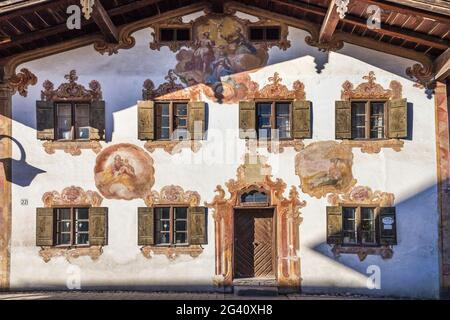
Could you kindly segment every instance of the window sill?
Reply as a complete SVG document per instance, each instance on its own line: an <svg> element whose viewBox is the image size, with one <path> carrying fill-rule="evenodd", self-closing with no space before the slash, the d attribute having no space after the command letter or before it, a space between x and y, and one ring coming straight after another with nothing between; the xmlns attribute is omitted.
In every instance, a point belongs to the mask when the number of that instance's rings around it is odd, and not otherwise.
<svg viewBox="0 0 450 320"><path fill-rule="evenodd" d="M94 261L99 258L103 251L101 246L82 246L78 247L70 246L65 247L63 246L46 246L41 248L39 254L47 264L50 260L55 257L65 257L68 262L70 263L72 259L75 259L81 256L89 256Z"/></svg>
<svg viewBox="0 0 450 320"><path fill-rule="evenodd" d="M77 156L81 155L82 150L87 149L91 150L97 154L102 150L102 146L100 142L96 140L55 140L53 141L45 141L43 144L44 149L47 154L54 154L56 150L62 150L66 153L68 153L73 156Z"/></svg>
<svg viewBox="0 0 450 320"><path fill-rule="evenodd" d="M169 245L171 246L165 245L153 245L149 246L144 246L140 249L142 253L145 258L150 259L155 255L165 255L170 260L174 260L180 255L189 255L194 258L198 257L203 251L203 248L199 245L183 245L177 246Z"/></svg>
<svg viewBox="0 0 450 320"><path fill-rule="evenodd" d="M347 245L340 245L337 244L333 245L331 250L335 258L339 258L341 254L356 254L360 261L364 261L367 255L379 255L383 260L387 259L391 259L393 255L393 250L392 246L369 246Z"/></svg>
<svg viewBox="0 0 450 320"><path fill-rule="evenodd" d="M397 152L401 151L404 145L404 141L399 139L360 139L356 140L343 140L341 145L346 145L352 148L361 148L361 152L371 154L379 153L382 148L390 148Z"/></svg>
<svg viewBox="0 0 450 320"><path fill-rule="evenodd" d="M288 139L272 140L246 139L246 147L254 146L258 148L267 148L267 151L274 154L283 153L285 148L292 147L297 152L301 151L304 147L303 139Z"/></svg>
<svg viewBox="0 0 450 320"><path fill-rule="evenodd" d="M199 151L202 145L198 140L150 140L145 143L144 148L148 151L152 153L157 149L162 149L166 152L172 155L177 153L181 153L182 149L189 149L195 153Z"/></svg>

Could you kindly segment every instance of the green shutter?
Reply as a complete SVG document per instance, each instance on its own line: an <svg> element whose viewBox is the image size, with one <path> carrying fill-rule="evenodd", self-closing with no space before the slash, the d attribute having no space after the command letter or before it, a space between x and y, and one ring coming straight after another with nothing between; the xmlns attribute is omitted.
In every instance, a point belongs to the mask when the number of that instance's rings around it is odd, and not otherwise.
<svg viewBox="0 0 450 320"><path fill-rule="evenodd" d="M379 220L380 238L380 245L397 245L397 239L396 216L396 211L395 207L381 207L380 210Z"/></svg>
<svg viewBox="0 0 450 320"><path fill-rule="evenodd" d="M105 101L93 101L90 106L90 140L105 140Z"/></svg>
<svg viewBox="0 0 450 320"><path fill-rule="evenodd" d="M203 244L207 244L207 229L206 222L207 224L206 213L206 207L188 207L188 214L189 228L188 232L189 236L189 244L196 245Z"/></svg>
<svg viewBox="0 0 450 320"><path fill-rule="evenodd" d="M138 207L138 245L142 246L149 245L154 245L154 219L153 208L147 207Z"/></svg>
<svg viewBox="0 0 450 320"><path fill-rule="evenodd" d="M256 105L255 101L239 101L239 137L242 139L257 139L256 116Z"/></svg>
<svg viewBox="0 0 450 320"><path fill-rule="evenodd" d="M154 140L154 101L144 100L146 101L138 101L138 140Z"/></svg>
<svg viewBox="0 0 450 320"><path fill-rule="evenodd" d="M54 111L53 102L47 101L36 101L36 110L37 132L37 139L42 140L55 140L54 118L55 116Z"/></svg>
<svg viewBox="0 0 450 320"><path fill-rule="evenodd" d="M302 100L294 100L292 110L292 138L298 139L311 138L311 102Z"/></svg>
<svg viewBox="0 0 450 320"><path fill-rule="evenodd" d="M108 226L107 228L108 220L108 208L102 207L91 207L89 210L89 244L99 246L107 245L107 240Z"/></svg>
<svg viewBox="0 0 450 320"><path fill-rule="evenodd" d="M54 222L54 212L53 208L36 208L36 246L54 246L54 234L53 230Z"/></svg>
<svg viewBox="0 0 450 320"><path fill-rule="evenodd" d="M204 135L205 129L205 102L188 102L188 129L191 139L196 140L202 140ZM195 125L197 125L197 132L194 130L196 129Z"/></svg>
<svg viewBox="0 0 450 320"><path fill-rule="evenodd" d="M351 101L335 101L335 139L351 139Z"/></svg>
<svg viewBox="0 0 450 320"><path fill-rule="evenodd" d="M326 210L327 214L327 244L338 244L342 243L342 206L327 206Z"/></svg>
<svg viewBox="0 0 450 320"><path fill-rule="evenodd" d="M397 99L395 100L391 100L387 102L388 110L388 138L407 138L408 133L407 122L407 99Z"/></svg>

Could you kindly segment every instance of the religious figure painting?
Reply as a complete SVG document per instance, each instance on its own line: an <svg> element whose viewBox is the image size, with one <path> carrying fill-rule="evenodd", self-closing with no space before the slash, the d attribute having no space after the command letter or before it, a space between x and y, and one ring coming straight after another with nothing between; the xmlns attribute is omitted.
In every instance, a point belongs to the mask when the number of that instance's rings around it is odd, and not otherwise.
<svg viewBox="0 0 450 320"><path fill-rule="evenodd" d="M95 178L95 182L98 189L104 197L112 199L120 199L129 200L139 198L144 198L150 191L154 183L154 171L152 158L142 149L132 144L116 144L105 149L97 156L96 165L94 170Z"/></svg>
<svg viewBox="0 0 450 320"><path fill-rule="evenodd" d="M322 142L316 142L309 145L299 152L296 157L296 173L300 178L302 191L312 196L319 198L329 193L336 193L345 192L357 183L353 176L352 171L353 155L350 148L333 141L324 141Z"/></svg>
<svg viewBox="0 0 450 320"><path fill-rule="evenodd" d="M174 71L186 86L206 85L210 88L204 91L209 97L226 102L233 99L236 94L246 87L247 77L233 77L230 81L230 76L266 66L268 58L268 50L267 45L263 43L253 44L247 39L245 22L233 16L217 16L213 15L201 17L195 21L193 28L194 44L193 48L180 50L176 56L177 62Z"/></svg>

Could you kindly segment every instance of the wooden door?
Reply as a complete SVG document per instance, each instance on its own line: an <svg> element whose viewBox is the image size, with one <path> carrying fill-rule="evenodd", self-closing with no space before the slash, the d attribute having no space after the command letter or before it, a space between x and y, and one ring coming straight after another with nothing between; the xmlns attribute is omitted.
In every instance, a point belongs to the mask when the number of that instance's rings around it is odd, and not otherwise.
<svg viewBox="0 0 450 320"><path fill-rule="evenodd" d="M274 259L273 210L265 209L245 209L245 210L235 210L234 237L234 274L235 278L268 277L274 277Z"/></svg>

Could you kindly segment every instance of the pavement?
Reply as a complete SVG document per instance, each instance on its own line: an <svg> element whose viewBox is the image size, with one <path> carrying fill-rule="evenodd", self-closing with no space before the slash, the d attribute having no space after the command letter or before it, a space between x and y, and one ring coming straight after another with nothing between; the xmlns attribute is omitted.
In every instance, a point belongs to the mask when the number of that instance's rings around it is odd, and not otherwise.
<svg viewBox="0 0 450 320"><path fill-rule="evenodd" d="M259 295L251 296L238 296L231 293L223 293L207 292L203 293L183 292L154 292L132 291L28 291L24 292L0 292L0 301L3 300L349 300L362 300L381 299L377 298L357 295L317 295L295 294L280 294L277 296L263 296Z"/></svg>

